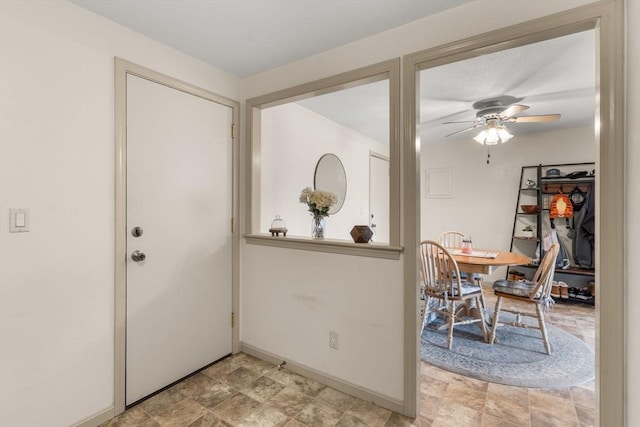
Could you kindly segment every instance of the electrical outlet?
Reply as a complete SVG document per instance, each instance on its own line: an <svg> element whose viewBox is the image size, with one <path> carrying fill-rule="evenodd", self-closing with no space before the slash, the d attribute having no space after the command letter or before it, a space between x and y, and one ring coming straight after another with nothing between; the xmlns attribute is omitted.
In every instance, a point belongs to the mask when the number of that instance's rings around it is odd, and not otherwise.
<svg viewBox="0 0 640 427"><path fill-rule="evenodd" d="M333 331L330 331L329 334L329 347L336 350L339 348L338 341L338 333Z"/></svg>

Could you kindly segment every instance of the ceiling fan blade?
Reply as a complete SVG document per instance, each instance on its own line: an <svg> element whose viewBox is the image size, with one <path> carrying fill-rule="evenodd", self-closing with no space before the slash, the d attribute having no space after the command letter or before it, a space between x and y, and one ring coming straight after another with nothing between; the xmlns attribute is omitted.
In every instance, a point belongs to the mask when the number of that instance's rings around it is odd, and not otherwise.
<svg viewBox="0 0 640 427"><path fill-rule="evenodd" d="M445 137L449 137L454 135L466 132L477 128L481 126L483 126L483 124L476 124L476 125L460 130L447 135L445 135Z"/></svg>
<svg viewBox="0 0 640 427"><path fill-rule="evenodd" d="M474 120L469 120L467 121L454 121L444 122L441 124L453 124L470 123L474 123L478 122Z"/></svg>
<svg viewBox="0 0 640 427"><path fill-rule="evenodd" d="M560 114L550 114L546 115L523 116L519 117L512 117L504 121L511 123L521 123L544 122L551 122L559 120L561 116Z"/></svg>
<svg viewBox="0 0 640 427"><path fill-rule="evenodd" d="M508 118L509 118L514 115L526 110L530 108L529 106L518 104L513 104L502 112L500 115L503 119Z"/></svg>

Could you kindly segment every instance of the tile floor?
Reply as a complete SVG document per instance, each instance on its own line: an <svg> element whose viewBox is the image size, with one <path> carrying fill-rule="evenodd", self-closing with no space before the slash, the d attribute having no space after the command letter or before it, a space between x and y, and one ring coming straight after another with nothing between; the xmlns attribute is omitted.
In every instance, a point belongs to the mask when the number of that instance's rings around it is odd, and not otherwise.
<svg viewBox="0 0 640 427"><path fill-rule="evenodd" d="M241 353L216 364L129 409L103 426L131 426L154 427L181 426L192 427L235 426L419 426L502 427L575 426L582 427L595 425L595 381L566 389L529 389L484 382L448 372L424 363L421 367L421 397L423 401L421 411L416 419L410 419L364 401L357 399L291 372L245 354ZM595 312L593 307L558 303L548 317L549 322L583 339L592 349L595 345ZM486 293L488 306L493 307L489 289Z"/></svg>
<svg viewBox="0 0 640 427"><path fill-rule="evenodd" d="M411 422L414 426L510 427L574 426L585 427L595 425L595 381L568 388L539 389L535 388L522 388L481 381L448 372L422 362L421 371L421 396L423 400L421 411L417 418ZM563 329L584 341L588 347L595 351L595 307L579 304L570 304L558 302L546 317L548 323ZM493 308L496 301L490 288L485 290L488 308ZM505 301L502 307L517 306L517 302Z"/></svg>

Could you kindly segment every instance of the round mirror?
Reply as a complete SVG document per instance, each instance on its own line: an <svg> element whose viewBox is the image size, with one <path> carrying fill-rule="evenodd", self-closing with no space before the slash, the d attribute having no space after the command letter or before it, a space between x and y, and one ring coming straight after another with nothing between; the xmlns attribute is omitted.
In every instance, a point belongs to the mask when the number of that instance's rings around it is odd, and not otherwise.
<svg viewBox="0 0 640 427"><path fill-rule="evenodd" d="M339 158L334 154L329 153L323 155L319 160L316 166L314 177L314 186L315 190L329 191L335 194L337 200L336 204L331 207L329 211L329 215L337 213L340 210L344 203L347 188L346 175L343 165Z"/></svg>

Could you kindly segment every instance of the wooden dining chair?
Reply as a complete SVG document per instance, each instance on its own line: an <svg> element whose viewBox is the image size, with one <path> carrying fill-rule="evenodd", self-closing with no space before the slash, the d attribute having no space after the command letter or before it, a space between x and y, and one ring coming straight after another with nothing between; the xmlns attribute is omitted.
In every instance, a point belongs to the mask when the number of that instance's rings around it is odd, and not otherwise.
<svg viewBox="0 0 640 427"><path fill-rule="evenodd" d="M458 231L445 231L440 234L437 238L437 242L446 248L462 248L462 242L466 234ZM483 278L481 274L475 273L471 273L471 279L476 282L479 287L483 290L482 284ZM468 273L463 271L461 273L461 277L464 281L468 279ZM484 295L484 291L481 298L481 305L483 309L486 308Z"/></svg>
<svg viewBox="0 0 640 427"><path fill-rule="evenodd" d="M485 324L483 310L477 310L479 317L468 317L469 310L457 310L464 304L473 299L479 307L482 288L470 282L462 280L457 263L450 253L445 247L434 241L427 240L421 242L419 250L421 262L421 270L424 283L423 291L425 302L425 307L422 313L422 330L429 311L435 311L444 316L445 322L448 326L448 335L447 346L450 350L452 346L454 326L479 322L486 342L489 335ZM435 298L438 302L436 308L432 310L429 303Z"/></svg>
<svg viewBox="0 0 640 427"><path fill-rule="evenodd" d="M493 285L494 293L497 297L489 340L490 345L494 343L496 329L499 323L518 327L540 329L546 353L551 355L551 349L546 328L544 314L554 303L554 299L550 296L558 251L559 247L558 243L554 243L544 256L531 281L525 280L512 281L508 280L495 281ZM502 308L504 298L530 304L535 306L535 313L525 312L518 309L508 309ZM499 320L501 311L516 314L515 322L503 322ZM535 317L538 321L538 326L522 322L522 316Z"/></svg>
<svg viewBox="0 0 640 427"><path fill-rule="evenodd" d="M447 248L460 248L462 245L462 241L465 237L464 233L457 231L444 231L437 237L436 241L443 246Z"/></svg>

